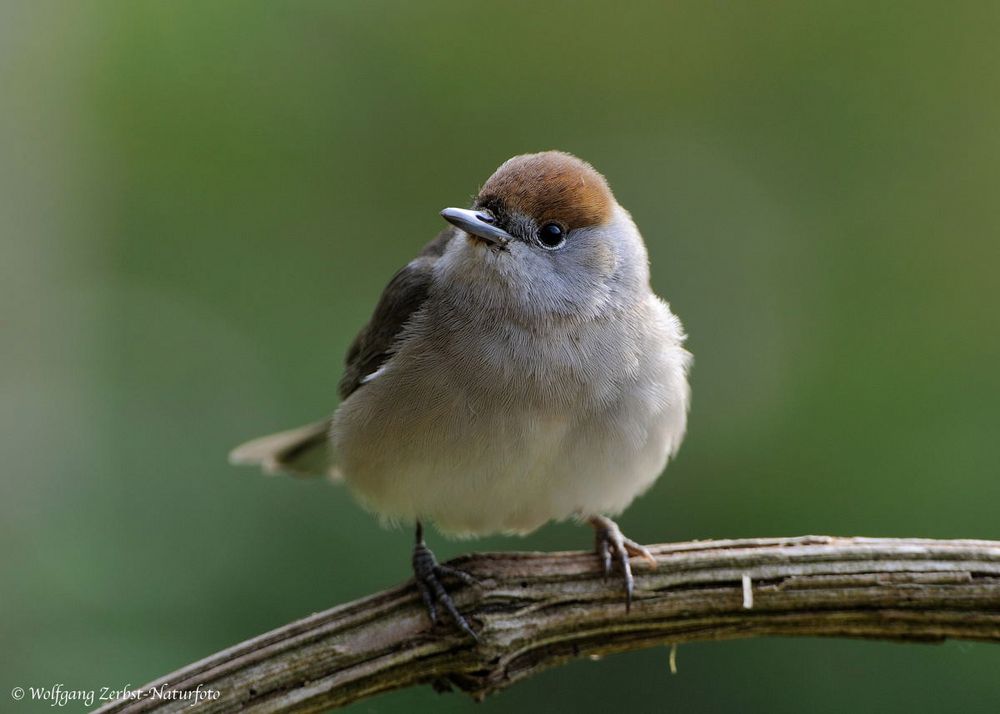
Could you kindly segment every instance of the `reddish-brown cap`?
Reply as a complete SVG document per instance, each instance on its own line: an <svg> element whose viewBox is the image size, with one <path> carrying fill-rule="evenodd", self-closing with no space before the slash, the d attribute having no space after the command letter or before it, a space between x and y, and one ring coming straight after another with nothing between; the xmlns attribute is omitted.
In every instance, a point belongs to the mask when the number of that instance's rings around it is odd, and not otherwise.
<svg viewBox="0 0 1000 714"><path fill-rule="evenodd" d="M515 156L500 166L481 189L476 202L479 206L503 213L520 213L534 218L538 223L557 221L565 225L567 229L604 224L610 220L615 201L605 178L589 164L568 153L556 151Z"/></svg>

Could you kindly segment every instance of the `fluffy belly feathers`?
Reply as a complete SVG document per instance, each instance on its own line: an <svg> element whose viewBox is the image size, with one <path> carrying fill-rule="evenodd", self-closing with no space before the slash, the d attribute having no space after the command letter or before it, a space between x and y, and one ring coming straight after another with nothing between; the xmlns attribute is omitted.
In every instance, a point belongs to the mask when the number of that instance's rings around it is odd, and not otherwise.
<svg viewBox="0 0 1000 714"><path fill-rule="evenodd" d="M405 375L390 360L373 380L342 404L335 415L332 433L342 475L362 503L389 522L423 519L434 522L442 531L457 535L531 532L548 521L597 514L616 515L653 483L684 435L688 397L686 375L688 355L676 334L653 334L623 357L619 368L603 354L600 369L578 360L579 380L565 373L530 372L507 364L487 364L467 354L455 358L429 351L415 340L400 349L409 353Z"/></svg>

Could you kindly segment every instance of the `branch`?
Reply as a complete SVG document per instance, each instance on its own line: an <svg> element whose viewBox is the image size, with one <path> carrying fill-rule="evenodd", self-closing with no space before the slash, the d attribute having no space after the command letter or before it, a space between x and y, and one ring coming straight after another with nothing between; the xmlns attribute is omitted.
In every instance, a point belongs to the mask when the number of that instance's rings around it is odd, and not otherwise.
<svg viewBox="0 0 1000 714"><path fill-rule="evenodd" d="M481 637L477 644L444 624L432 631L418 593L411 583L307 617L191 664L143 688L145 696L108 703L100 712L168 712L190 708L193 698L170 699L170 692L218 691L218 699L201 700L199 712L314 712L347 704L382 692L423 683L455 686L478 698L571 659L694 641L769 636L831 636L929 642L952 638L1000 642L1000 541L845 538L808 536L663 544L650 547L660 565L654 570L636 559L636 602L627 616L618 580L604 581L595 556L581 552L484 554L465 556L450 562L479 579L479 587L454 589L457 603ZM166 698L149 693L151 686L167 692Z"/></svg>

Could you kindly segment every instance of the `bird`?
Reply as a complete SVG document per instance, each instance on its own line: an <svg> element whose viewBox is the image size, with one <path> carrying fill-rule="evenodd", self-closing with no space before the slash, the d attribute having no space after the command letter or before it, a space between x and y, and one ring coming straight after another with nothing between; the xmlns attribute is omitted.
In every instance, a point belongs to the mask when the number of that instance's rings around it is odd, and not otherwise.
<svg viewBox="0 0 1000 714"><path fill-rule="evenodd" d="M439 212L448 225L387 283L371 317L348 348L338 390L341 401L332 415L305 426L250 441L230 452L231 463L258 465L268 472L326 476L343 483L385 525L408 524L416 529L411 562L417 586L432 624L438 623L440 606L469 637L478 637L453 600L445 582L476 583L468 574L439 562L425 542L423 523L431 523L445 536L525 535L552 521L572 520L593 526L597 556L606 576L619 570L628 612L635 592L630 557L657 564L648 549L625 536L614 520L658 478L685 438L690 398L688 375L692 359L681 322L651 287L647 247L632 217L616 200L605 177L588 163L564 151L519 154L501 164L481 187L470 208L446 208Z"/></svg>

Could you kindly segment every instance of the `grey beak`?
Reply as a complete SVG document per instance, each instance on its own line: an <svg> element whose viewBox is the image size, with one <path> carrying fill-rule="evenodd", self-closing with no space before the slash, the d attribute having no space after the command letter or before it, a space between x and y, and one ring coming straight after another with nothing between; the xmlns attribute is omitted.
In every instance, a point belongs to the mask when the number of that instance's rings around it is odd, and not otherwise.
<svg viewBox="0 0 1000 714"><path fill-rule="evenodd" d="M489 213L456 208L446 208L439 213L445 220L469 234L483 240L492 245L503 248L513 239L511 235L494 224L495 220Z"/></svg>

